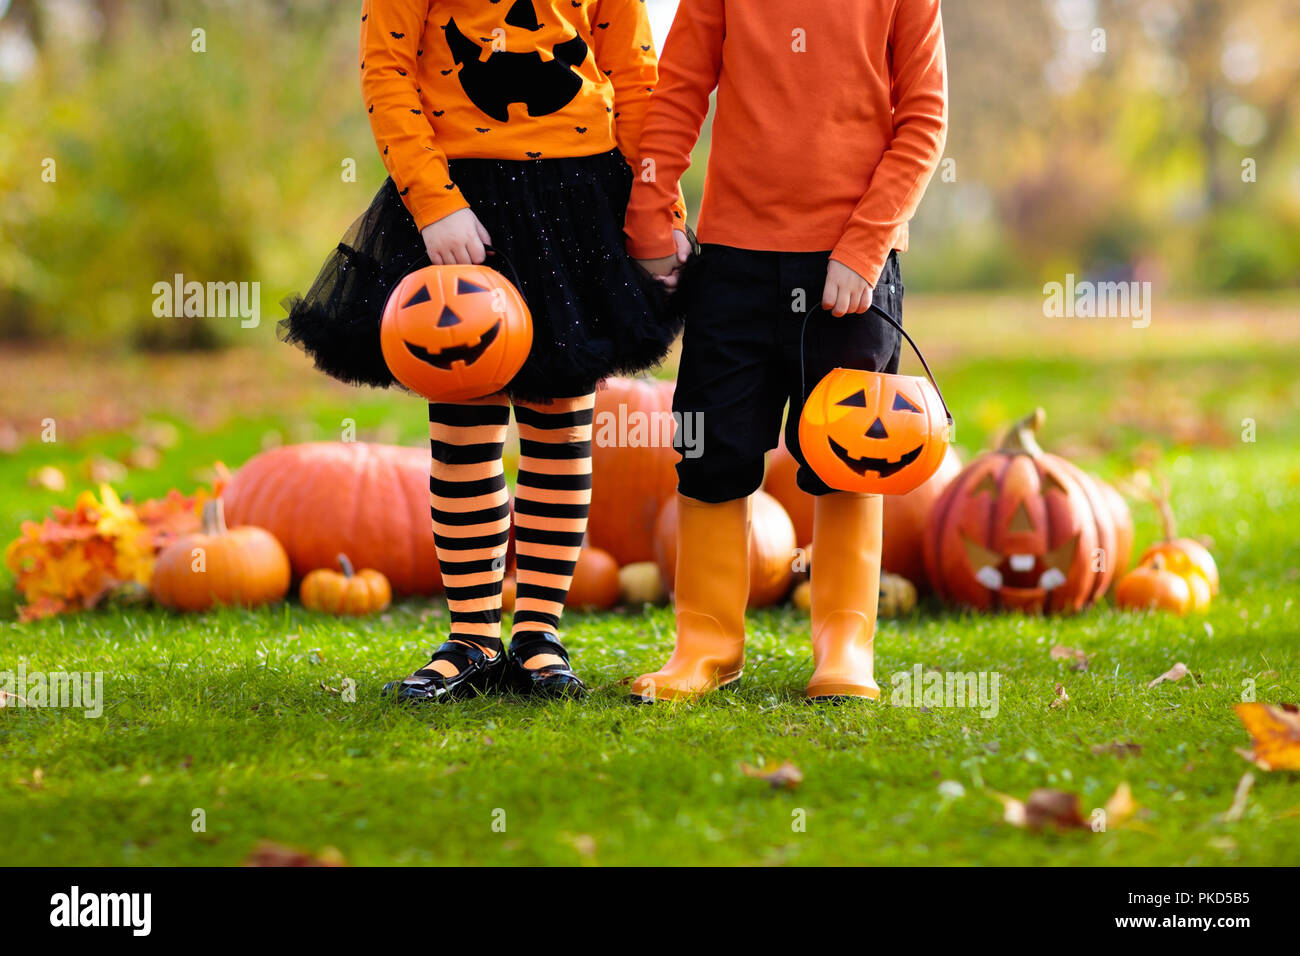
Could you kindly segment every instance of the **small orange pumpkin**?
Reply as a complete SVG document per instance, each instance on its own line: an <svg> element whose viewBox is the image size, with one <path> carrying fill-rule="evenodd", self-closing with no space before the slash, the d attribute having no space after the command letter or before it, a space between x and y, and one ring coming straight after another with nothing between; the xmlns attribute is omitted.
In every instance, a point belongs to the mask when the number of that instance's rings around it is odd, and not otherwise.
<svg viewBox="0 0 1300 956"><path fill-rule="evenodd" d="M391 602L392 590L387 578L379 571L372 569L355 570L345 554L339 554L337 558L341 573L328 568L318 568L307 574L301 583L299 593L301 602L305 608L333 614L364 615L386 609Z"/></svg>
<svg viewBox="0 0 1300 956"><path fill-rule="evenodd" d="M597 547L584 546L580 552L572 581L565 602L566 607L584 609L609 609L617 603L619 596L619 569L617 563L609 553Z"/></svg>
<svg viewBox="0 0 1300 956"><path fill-rule="evenodd" d="M429 265L406 275L388 297L381 323L381 348L391 372L402 384L433 401L452 402L482 397L502 390L519 370L532 349L532 317L519 291L503 275L485 265Z"/></svg>
<svg viewBox="0 0 1300 956"><path fill-rule="evenodd" d="M1195 608L1196 598L1188 579L1168 569L1163 555L1157 554L1147 563L1141 564L1122 578L1117 586L1115 599L1118 606L1132 610L1164 610L1180 616ZM1202 579L1202 586L1207 588L1204 599L1208 605L1208 586Z"/></svg>
<svg viewBox="0 0 1300 956"><path fill-rule="evenodd" d="M1160 494L1153 493L1147 494L1160 515L1164 538L1144 551L1138 563L1147 564L1156 554L1163 555L1168 569L1186 578L1194 571L1202 576L1208 585L1211 596L1219 594L1220 580L1217 565L1211 553L1195 539L1177 537L1176 522L1172 507L1167 479Z"/></svg>
<svg viewBox="0 0 1300 956"><path fill-rule="evenodd" d="M204 502L200 531L176 539L159 554L154 568L151 589L156 600L165 606L182 611L204 611L216 605L254 606L283 599L290 585L290 564L285 550L271 533L259 527L243 526L228 529L225 522L222 500L218 498Z"/></svg>

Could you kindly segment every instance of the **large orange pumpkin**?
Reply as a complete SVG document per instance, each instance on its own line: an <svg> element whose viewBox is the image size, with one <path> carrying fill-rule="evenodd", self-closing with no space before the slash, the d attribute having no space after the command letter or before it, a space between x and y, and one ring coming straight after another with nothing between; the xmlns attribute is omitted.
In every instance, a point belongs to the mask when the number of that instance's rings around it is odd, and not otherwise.
<svg viewBox="0 0 1300 956"><path fill-rule="evenodd" d="M346 552L356 565L380 570L398 593L440 594L442 588L431 528L429 488L429 452L425 449L356 442L322 442L285 446L257 454L236 472L222 492L230 522L264 527L277 537L289 555L296 579L317 568L334 568L337 554Z"/></svg>
<svg viewBox="0 0 1300 956"><path fill-rule="evenodd" d="M155 599L164 606L183 611L203 611L217 605L253 606L280 600L286 595L290 584L290 567L285 551L273 535L261 528L249 526L227 527L221 499L212 499L204 503L201 531L177 538L160 552L154 566L151 589Z"/></svg>
<svg viewBox="0 0 1300 956"><path fill-rule="evenodd" d="M789 592L794 579L793 565L796 542L794 527L784 509L774 497L760 489L752 497L749 548L750 582L748 606L752 608L765 607L783 600ZM655 533L655 556L664 580L671 588L674 581L677 556L677 500L675 495L666 501L658 517Z"/></svg>
<svg viewBox="0 0 1300 956"><path fill-rule="evenodd" d="M654 528L662 503L675 494L677 453L673 450L672 383L611 377L596 392L592 444L593 486L588 529L588 542L611 553L620 566L654 558Z"/></svg>
<svg viewBox="0 0 1300 956"><path fill-rule="evenodd" d="M943 460L933 475L917 488L903 495L884 495L883 514L882 566L885 571L899 575L912 583L923 594L928 587L924 556L924 541L926 525L935 504L948 484L960 473L962 467L959 455L950 445Z"/></svg>
<svg viewBox="0 0 1300 956"><path fill-rule="evenodd" d="M1124 498L1117 489L1097 476L1093 475L1094 480L1100 490L1109 509L1115 530L1115 573L1110 584L1113 591L1131 561L1135 538L1135 530L1132 514Z"/></svg>
<svg viewBox="0 0 1300 956"><path fill-rule="evenodd" d="M1045 416L1042 408L1014 426L997 449L979 456L948 485L931 512L924 541L927 572L934 591L946 601L982 610L1016 610L1047 613L1079 611L1105 592L1117 570L1117 536L1111 508L1096 481L1065 459L1043 452L1034 437Z"/></svg>
<svg viewBox="0 0 1300 956"><path fill-rule="evenodd" d="M881 494L904 494L917 488L937 470L944 458L949 443L950 423L937 390L925 377L880 373L848 368L836 368L817 383L804 405L798 428L799 443L805 460L827 486L844 491Z"/></svg>
<svg viewBox="0 0 1300 956"><path fill-rule="evenodd" d="M395 379L431 401L455 402L485 396L502 390L524 364L532 345L532 322L528 309L516 287L497 271L485 265L429 265L406 275L388 297L381 322L381 348Z"/></svg>

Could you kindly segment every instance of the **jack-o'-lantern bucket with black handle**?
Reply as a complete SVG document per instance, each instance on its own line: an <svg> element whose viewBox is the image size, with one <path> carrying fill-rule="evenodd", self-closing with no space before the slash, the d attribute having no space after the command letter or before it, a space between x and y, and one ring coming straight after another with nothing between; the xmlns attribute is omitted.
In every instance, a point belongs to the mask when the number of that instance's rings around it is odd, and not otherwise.
<svg viewBox="0 0 1300 956"><path fill-rule="evenodd" d="M806 462L826 485L837 490L860 493L901 495L912 491L932 476L944 459L949 444L953 421L923 354L899 322L874 303L869 308L896 329L915 351L925 371L925 377L874 372L850 368L835 368L819 382L805 400L798 428L799 444ZM844 316L843 321L860 320L858 316ZM804 332L811 312L804 317Z"/></svg>
<svg viewBox="0 0 1300 956"><path fill-rule="evenodd" d="M381 322L381 345L384 358L393 376L405 386L434 402L455 402L484 397L501 391L519 371L531 351L533 335L531 314L515 284L489 265L427 265L404 276L388 297ZM488 253L515 277L515 271L503 254L489 248Z"/></svg>

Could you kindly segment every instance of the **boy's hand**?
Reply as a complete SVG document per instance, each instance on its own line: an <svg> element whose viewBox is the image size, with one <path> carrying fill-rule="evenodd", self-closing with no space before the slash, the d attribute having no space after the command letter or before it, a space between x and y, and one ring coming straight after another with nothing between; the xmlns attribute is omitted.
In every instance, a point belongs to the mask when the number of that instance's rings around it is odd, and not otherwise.
<svg viewBox="0 0 1300 956"><path fill-rule="evenodd" d="M491 245L490 235L469 207L455 211L425 227L421 232L430 261L435 265L458 264L478 264L484 262L486 256L485 245Z"/></svg>
<svg viewBox="0 0 1300 956"><path fill-rule="evenodd" d="M676 249L674 253L658 259L641 259L636 261L668 289L676 289L680 267L686 262L692 251L690 242L684 231L675 229L673 233Z"/></svg>
<svg viewBox="0 0 1300 956"><path fill-rule="evenodd" d="M828 266L827 276L822 299L822 307L837 317L852 313L866 313L871 306L873 295L873 287L861 275L837 260L831 259Z"/></svg>

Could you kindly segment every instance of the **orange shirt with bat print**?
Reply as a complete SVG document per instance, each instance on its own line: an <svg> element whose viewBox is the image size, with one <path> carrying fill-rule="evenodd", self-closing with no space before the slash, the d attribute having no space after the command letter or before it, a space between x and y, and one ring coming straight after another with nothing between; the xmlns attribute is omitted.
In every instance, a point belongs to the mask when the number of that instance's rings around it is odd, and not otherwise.
<svg viewBox="0 0 1300 956"><path fill-rule="evenodd" d="M643 0L365 0L362 12L360 54L363 93L374 137L390 175L419 229L468 205L449 174L448 159L475 157L520 160L597 155L617 146L628 158L634 155L651 92L657 81L657 63Z"/></svg>

